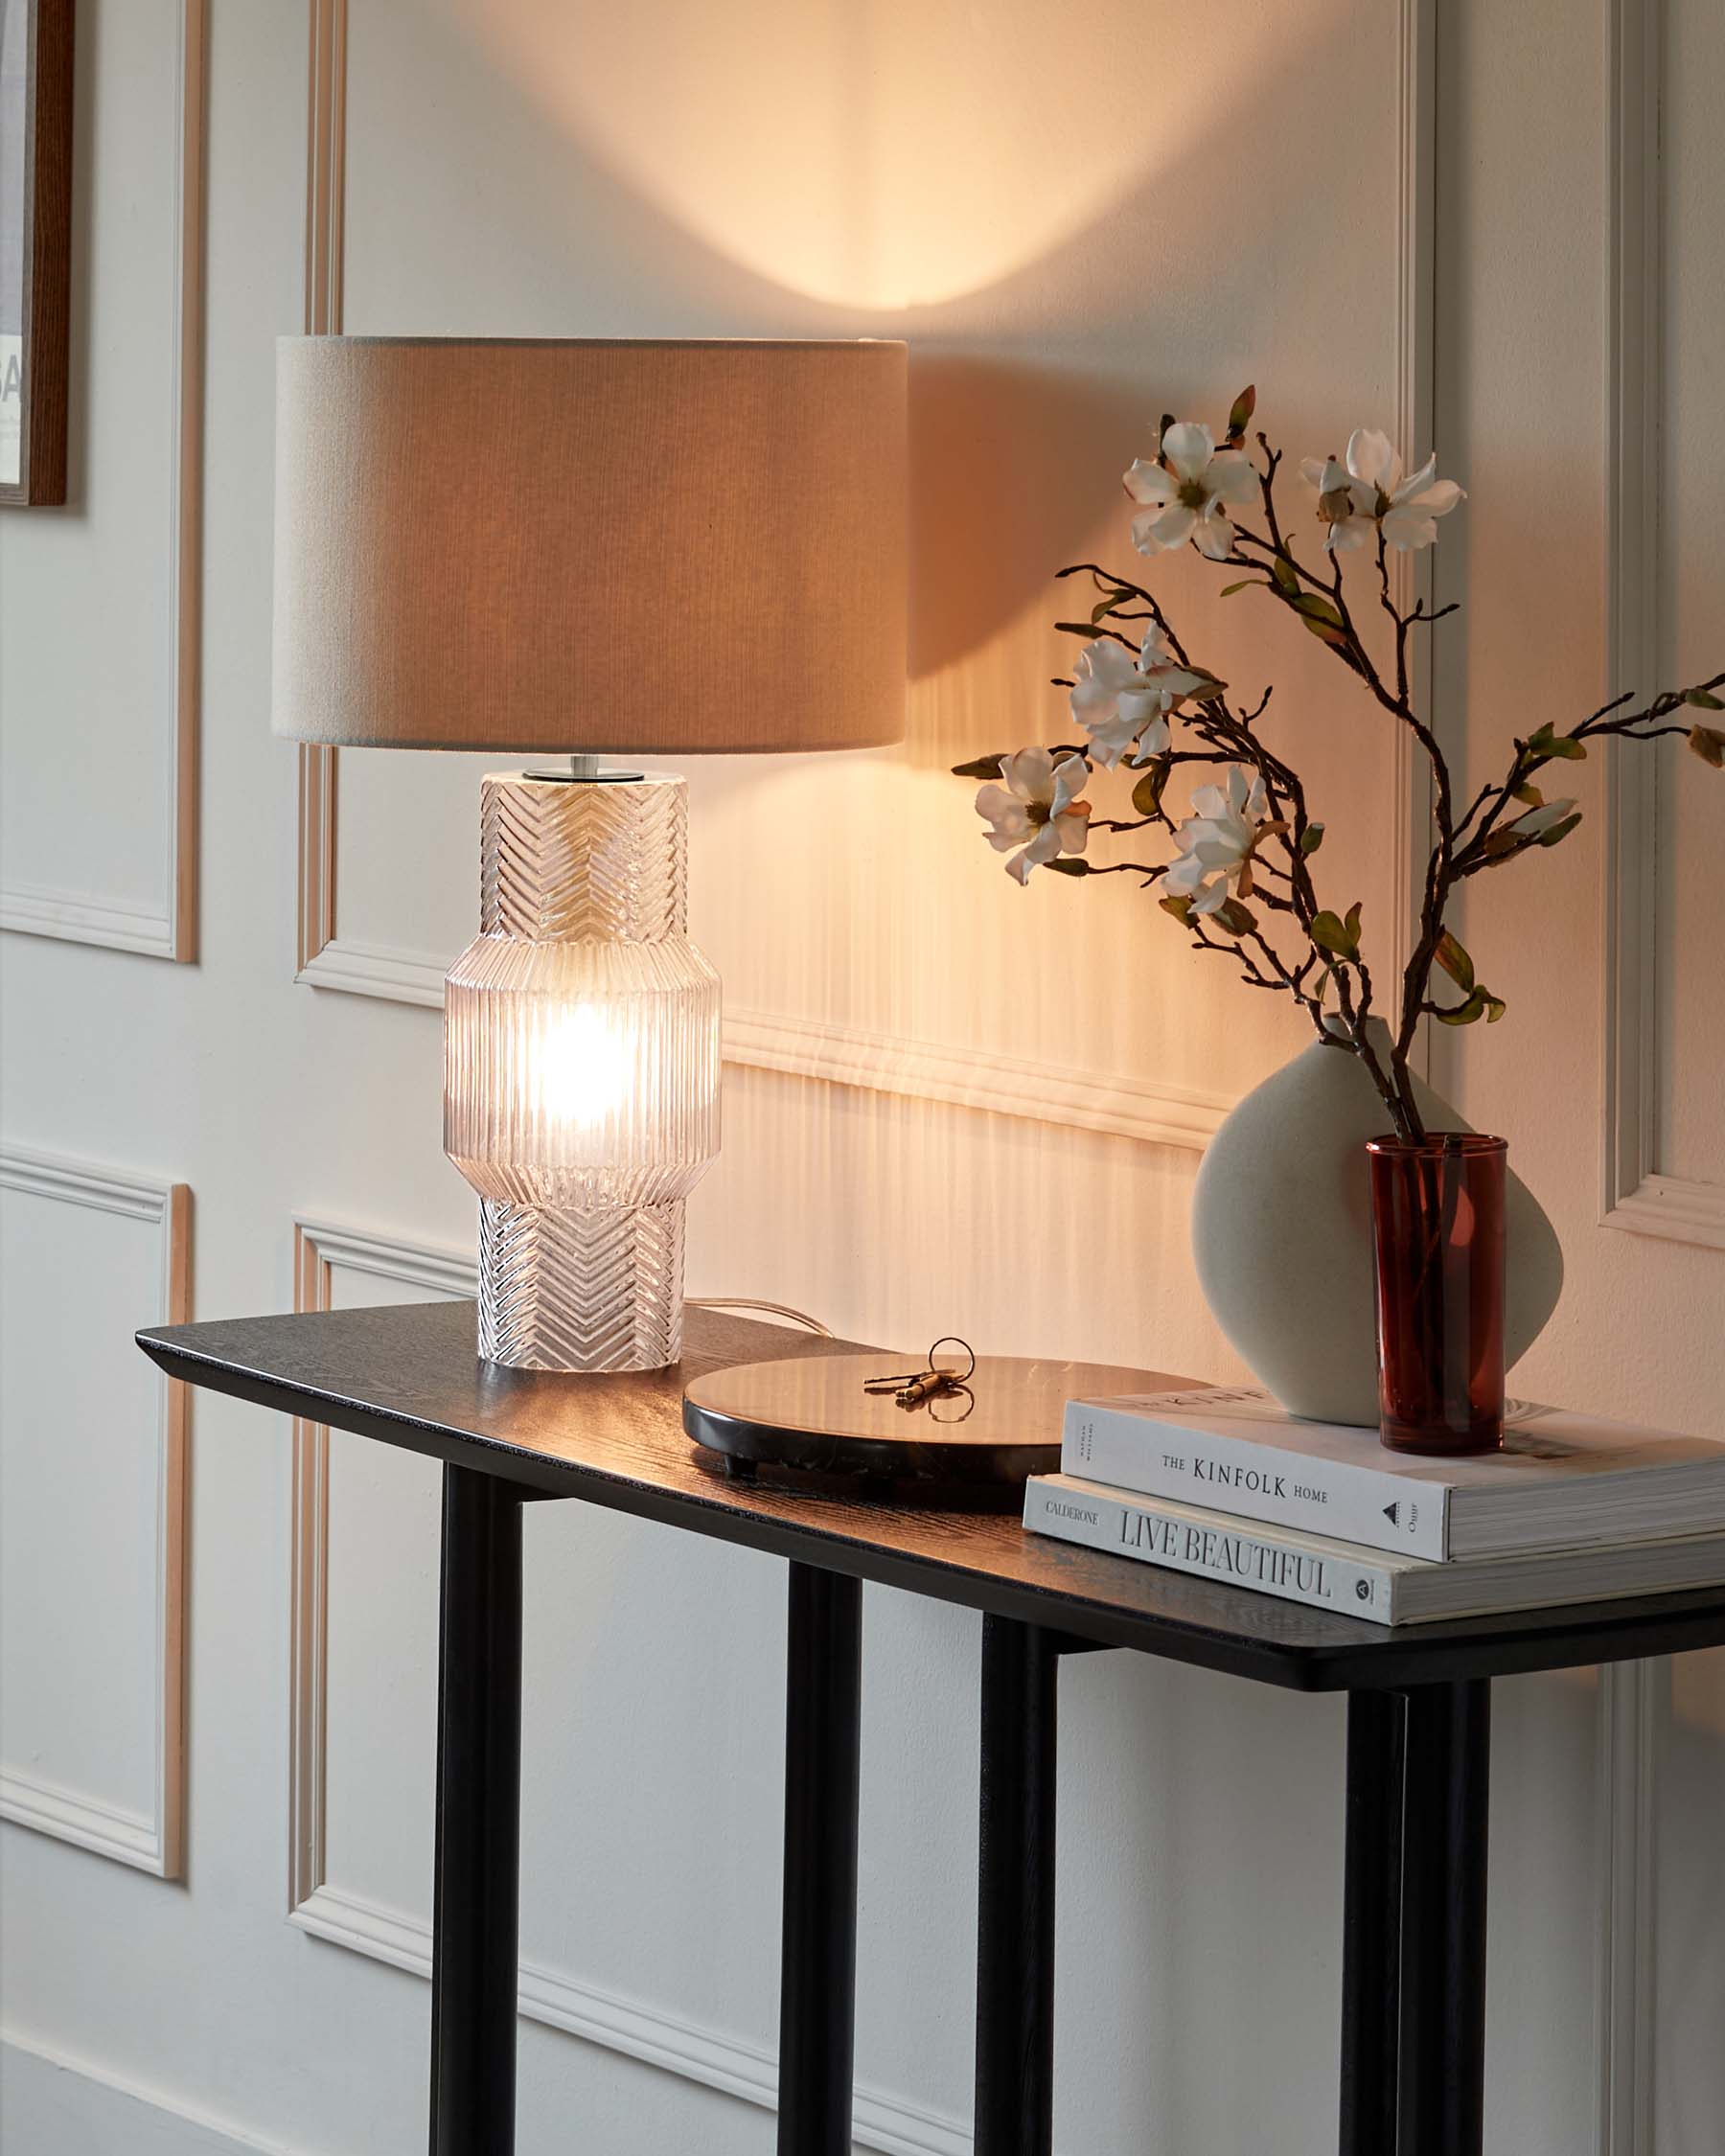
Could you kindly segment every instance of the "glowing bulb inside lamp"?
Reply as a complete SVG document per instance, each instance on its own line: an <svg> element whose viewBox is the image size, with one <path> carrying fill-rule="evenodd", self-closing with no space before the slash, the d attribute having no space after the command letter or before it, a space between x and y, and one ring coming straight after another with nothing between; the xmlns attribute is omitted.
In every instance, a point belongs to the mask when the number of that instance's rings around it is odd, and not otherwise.
<svg viewBox="0 0 1725 2156"><path fill-rule="evenodd" d="M612 1118L631 1093L634 1061L630 1045L599 1008L584 1005L549 1014L532 1050L531 1083L541 1113L551 1122L580 1130L590 1130Z"/></svg>

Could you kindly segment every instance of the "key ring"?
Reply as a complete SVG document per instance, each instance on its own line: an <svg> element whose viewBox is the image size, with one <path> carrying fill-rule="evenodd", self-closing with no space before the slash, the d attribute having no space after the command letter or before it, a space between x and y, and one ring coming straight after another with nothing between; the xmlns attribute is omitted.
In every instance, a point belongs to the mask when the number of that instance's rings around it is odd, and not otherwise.
<svg viewBox="0 0 1725 2156"><path fill-rule="evenodd" d="M883 1375L863 1381L863 1392L873 1395L892 1395L901 1407L914 1408L938 1395L968 1391L968 1382L978 1365L975 1351L959 1335L939 1336L931 1345L924 1367L914 1371ZM963 1369L942 1367L936 1360L941 1350L950 1347L960 1350L965 1360ZM950 1416L945 1420L957 1420L963 1417Z"/></svg>
<svg viewBox="0 0 1725 2156"><path fill-rule="evenodd" d="M940 1376L954 1385L965 1385L976 1370L977 1357L969 1342L958 1336L948 1335L940 1337L932 1342L928 1355L929 1373ZM935 1361L938 1350L950 1344L963 1351L967 1364L962 1370L941 1370Z"/></svg>

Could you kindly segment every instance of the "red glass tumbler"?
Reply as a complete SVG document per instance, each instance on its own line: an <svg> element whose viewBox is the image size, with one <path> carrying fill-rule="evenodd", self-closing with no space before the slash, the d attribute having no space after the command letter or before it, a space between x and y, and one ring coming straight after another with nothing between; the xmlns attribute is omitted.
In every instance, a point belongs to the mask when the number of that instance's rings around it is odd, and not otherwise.
<svg viewBox="0 0 1725 2156"><path fill-rule="evenodd" d="M1414 1142L1388 1136L1368 1140L1372 1208L1382 1443L1393 1450L1432 1455L1460 1455L1490 1451L1502 1444L1505 1397L1504 1326L1506 1141L1497 1137L1454 1132L1432 1134Z"/></svg>

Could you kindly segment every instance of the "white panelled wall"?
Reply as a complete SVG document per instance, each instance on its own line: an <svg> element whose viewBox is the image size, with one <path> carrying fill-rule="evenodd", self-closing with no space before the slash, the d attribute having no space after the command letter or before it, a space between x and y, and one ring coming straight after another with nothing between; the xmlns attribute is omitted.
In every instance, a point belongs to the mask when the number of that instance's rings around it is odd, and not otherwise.
<svg viewBox="0 0 1725 2156"><path fill-rule="evenodd" d="M911 341L916 622L907 744L899 751L694 768L694 928L727 980L726 1151L691 1208L691 1290L789 1300L853 1335L1235 1372L1192 1280L1186 1217L1198 1152L1228 1104L1301 1043L1288 1013L1239 989L1129 890L1004 879L949 764L1062 732L1055 567L1127 556L1117 476L1164 408L1219 416L1245 381L1296 458L1365 422L1427 434L1472 496L1438 549L1439 721L1482 768L1507 729L1583 713L1629 681L1719 663L1725 319L1713 119L1725 98L1725 28L1712 0L1314 0L1301 10L1045 0L80 0L72 506L0 517L4 748L5 1534L0 2135L10 2156L196 2150L387 2156L424 2142L437 1494L426 1466L206 1395L189 1417L124 1342L138 1322L466 1293L473 1220L440 1149L438 982L475 908L476 761L295 752L267 734L273 337L282 333L904 335ZM520 2147L756 2153L772 2145L783 1568L644 1524L547 1505L529 1519ZM1118 1656L1064 1672L1058 2138L1062 2151L1320 2150L1335 2139L1342 1709ZM1511 1151L1563 1233L1569 1286L1521 1389L1714 1434L1725 1424L1725 1165L1714 889L1725 793L1676 753L1654 775L1578 767L1582 830L1496 885L1466 933L1510 1016L1444 1045L1438 1080ZM1496 2156L1711 2156L1725 2109L1725 1659L1498 1686L1487 2145ZM857 2141L908 2156L968 2148L978 1623L875 1589L867 1596ZM1393 938L1414 826L1406 764L1315 644L1185 561L1162 585L1234 680L1276 679L1280 723L1325 808L1333 888Z"/></svg>

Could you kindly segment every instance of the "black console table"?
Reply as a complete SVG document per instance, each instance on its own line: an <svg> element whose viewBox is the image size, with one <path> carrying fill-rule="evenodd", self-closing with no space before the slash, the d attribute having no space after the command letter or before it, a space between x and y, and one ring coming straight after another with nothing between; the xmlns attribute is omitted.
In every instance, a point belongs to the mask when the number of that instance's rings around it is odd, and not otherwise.
<svg viewBox="0 0 1725 2156"><path fill-rule="evenodd" d="M147 1329L138 1342L171 1376L441 1459L444 1477L431 2059L431 2156L507 2156L514 2144L521 1640L521 1501L579 1499L785 1557L790 1573L778 2147L782 2156L849 2156L854 2003L862 1583L870 1580L983 1613L976 2156L1048 2156L1052 2133L1056 1672L1063 1653L1128 1648L1283 1687L1348 1693L1340 2066L1341 2156L1481 2156L1484 2071L1489 1688L1491 1678L1725 1644L1725 1589L1392 1631L1023 1533L1015 1517L902 1509L731 1481L702 1465L681 1429L680 1388L691 1376L740 1363L833 1350L833 1342L691 1310L681 1368L653 1375L570 1379L506 1371L476 1362L473 1305L441 1303ZM1191 1381L1145 1372L1145 1386Z"/></svg>

